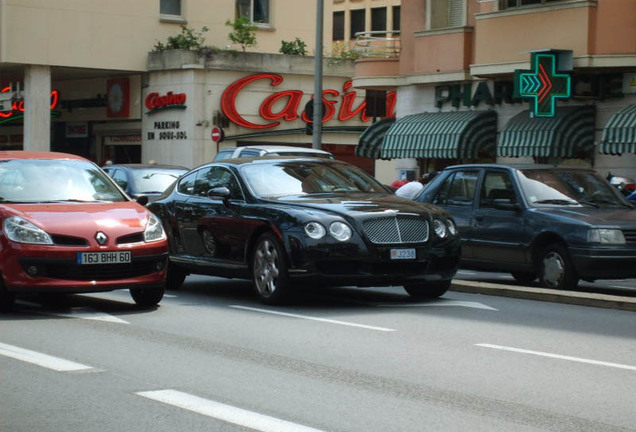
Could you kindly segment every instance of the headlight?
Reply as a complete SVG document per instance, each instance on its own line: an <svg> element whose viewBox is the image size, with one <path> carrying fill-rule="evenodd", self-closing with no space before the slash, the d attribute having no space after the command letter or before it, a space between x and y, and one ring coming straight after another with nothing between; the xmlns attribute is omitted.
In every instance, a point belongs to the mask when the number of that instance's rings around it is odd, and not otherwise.
<svg viewBox="0 0 636 432"><path fill-rule="evenodd" d="M448 227L448 229L451 235L456 235L457 233L457 229L455 223L450 219L449 218L446 222Z"/></svg>
<svg viewBox="0 0 636 432"><path fill-rule="evenodd" d="M326 230L324 226L317 222L310 222L305 225L304 229L306 234L311 238L316 239L320 239L326 235Z"/></svg>
<svg viewBox="0 0 636 432"><path fill-rule="evenodd" d="M144 233L144 238L145 242L153 242L162 240L166 238L166 236L160 221L155 215L151 213L148 222L146 229Z"/></svg>
<svg viewBox="0 0 636 432"><path fill-rule="evenodd" d="M45 232L30 222L18 216L13 216L4 220L4 230L8 239L15 242L33 244L42 244L49 245L53 244L51 237Z"/></svg>
<svg viewBox="0 0 636 432"><path fill-rule="evenodd" d="M617 229L590 229L588 232L588 240L590 243L613 244L624 244L626 243L625 239L621 230Z"/></svg>
<svg viewBox="0 0 636 432"><path fill-rule="evenodd" d="M439 220L440 219L435 219L434 222L434 230L438 237L443 238L445 238L448 234L446 226L443 221Z"/></svg>
<svg viewBox="0 0 636 432"><path fill-rule="evenodd" d="M342 222L333 222L329 228L330 235L337 240L342 242L347 241L352 238L352 231L350 227L346 224Z"/></svg>

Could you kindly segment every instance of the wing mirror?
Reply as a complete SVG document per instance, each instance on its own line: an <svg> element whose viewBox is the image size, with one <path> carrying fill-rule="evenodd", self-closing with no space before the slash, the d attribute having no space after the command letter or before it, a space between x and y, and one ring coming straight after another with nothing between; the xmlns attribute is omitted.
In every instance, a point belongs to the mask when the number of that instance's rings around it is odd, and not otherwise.
<svg viewBox="0 0 636 432"><path fill-rule="evenodd" d="M231 193L229 189L228 188L224 186L219 186L221 187L215 187L208 190L207 195L209 198L226 200L230 197Z"/></svg>

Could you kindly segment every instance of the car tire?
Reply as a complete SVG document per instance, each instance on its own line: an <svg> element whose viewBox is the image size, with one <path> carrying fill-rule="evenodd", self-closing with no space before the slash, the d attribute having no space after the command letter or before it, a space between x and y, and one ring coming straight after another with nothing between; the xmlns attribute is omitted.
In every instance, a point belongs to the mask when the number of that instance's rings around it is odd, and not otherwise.
<svg viewBox="0 0 636 432"><path fill-rule="evenodd" d="M0 312L8 312L12 311L15 301L15 294L8 292L0 275Z"/></svg>
<svg viewBox="0 0 636 432"><path fill-rule="evenodd" d="M518 272L511 272L512 277L519 283L521 284L528 285L532 284L537 278L537 277L536 273L530 272L525 272L522 271Z"/></svg>
<svg viewBox="0 0 636 432"><path fill-rule="evenodd" d="M538 263L539 273L539 282L542 287L551 289L568 290L576 288L578 281L578 277L564 245L557 243L548 246L541 252Z"/></svg>
<svg viewBox="0 0 636 432"><path fill-rule="evenodd" d="M432 299L437 298L445 294L449 289L451 285L451 281L438 282L435 282L419 284L412 284L404 285L405 290L412 298L417 300L426 299Z"/></svg>
<svg viewBox="0 0 636 432"><path fill-rule="evenodd" d="M284 250L276 236L272 233L264 233L258 238L253 251L251 265L252 278L253 286L259 299L264 303L270 305L283 303L289 299L290 293L290 285L288 273L288 267L285 256Z"/></svg>
<svg viewBox="0 0 636 432"><path fill-rule="evenodd" d="M177 265L170 263L167 270L166 285L166 290L179 290L181 287L187 275L185 271Z"/></svg>
<svg viewBox="0 0 636 432"><path fill-rule="evenodd" d="M161 288L131 288L130 291L131 296L135 302L139 307L146 308L154 307L160 302L163 297L165 290L162 286Z"/></svg>

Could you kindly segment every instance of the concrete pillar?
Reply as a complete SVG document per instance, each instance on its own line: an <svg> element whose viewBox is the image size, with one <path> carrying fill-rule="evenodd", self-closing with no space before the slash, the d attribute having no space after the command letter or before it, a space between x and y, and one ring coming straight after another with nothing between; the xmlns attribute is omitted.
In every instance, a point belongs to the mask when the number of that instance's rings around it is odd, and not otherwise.
<svg viewBox="0 0 636 432"><path fill-rule="evenodd" d="M24 119L24 150L35 151L50 151L50 141L51 116L50 112L51 88L51 75L49 66L31 65L25 66L24 101L25 114Z"/></svg>

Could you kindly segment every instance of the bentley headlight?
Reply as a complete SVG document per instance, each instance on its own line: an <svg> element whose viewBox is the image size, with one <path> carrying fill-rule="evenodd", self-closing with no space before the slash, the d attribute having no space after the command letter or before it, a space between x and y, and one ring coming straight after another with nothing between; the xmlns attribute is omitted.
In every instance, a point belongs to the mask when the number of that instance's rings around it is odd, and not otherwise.
<svg viewBox="0 0 636 432"><path fill-rule="evenodd" d="M434 222L434 230L438 237L443 238L447 236L448 232L446 226L443 221L439 219L435 219Z"/></svg>
<svg viewBox="0 0 636 432"><path fill-rule="evenodd" d="M148 222L146 229L144 233L144 238L145 242L154 242L162 240L166 238L166 236L160 221L155 215L151 213Z"/></svg>
<svg viewBox="0 0 636 432"><path fill-rule="evenodd" d="M350 227L346 224L342 222L332 222L329 228L329 232L332 237L339 241L345 242L352 238L352 231Z"/></svg>
<svg viewBox="0 0 636 432"><path fill-rule="evenodd" d="M310 238L315 239L319 239L323 238L326 234L326 230L324 226L317 222L309 222L304 226L305 232Z"/></svg>
<svg viewBox="0 0 636 432"><path fill-rule="evenodd" d="M451 235L456 235L457 233L457 229L455 224L453 220L449 219L447 219L446 223L449 231Z"/></svg>
<svg viewBox="0 0 636 432"><path fill-rule="evenodd" d="M30 222L18 216L13 216L4 220L4 230L7 238L14 242L32 244L40 244L49 245L53 244L51 237L47 233Z"/></svg>
<svg viewBox="0 0 636 432"><path fill-rule="evenodd" d="M608 229L598 228L596 229L590 229L588 232L588 240L590 243L613 244L625 244L626 242L623 234L620 229Z"/></svg>

